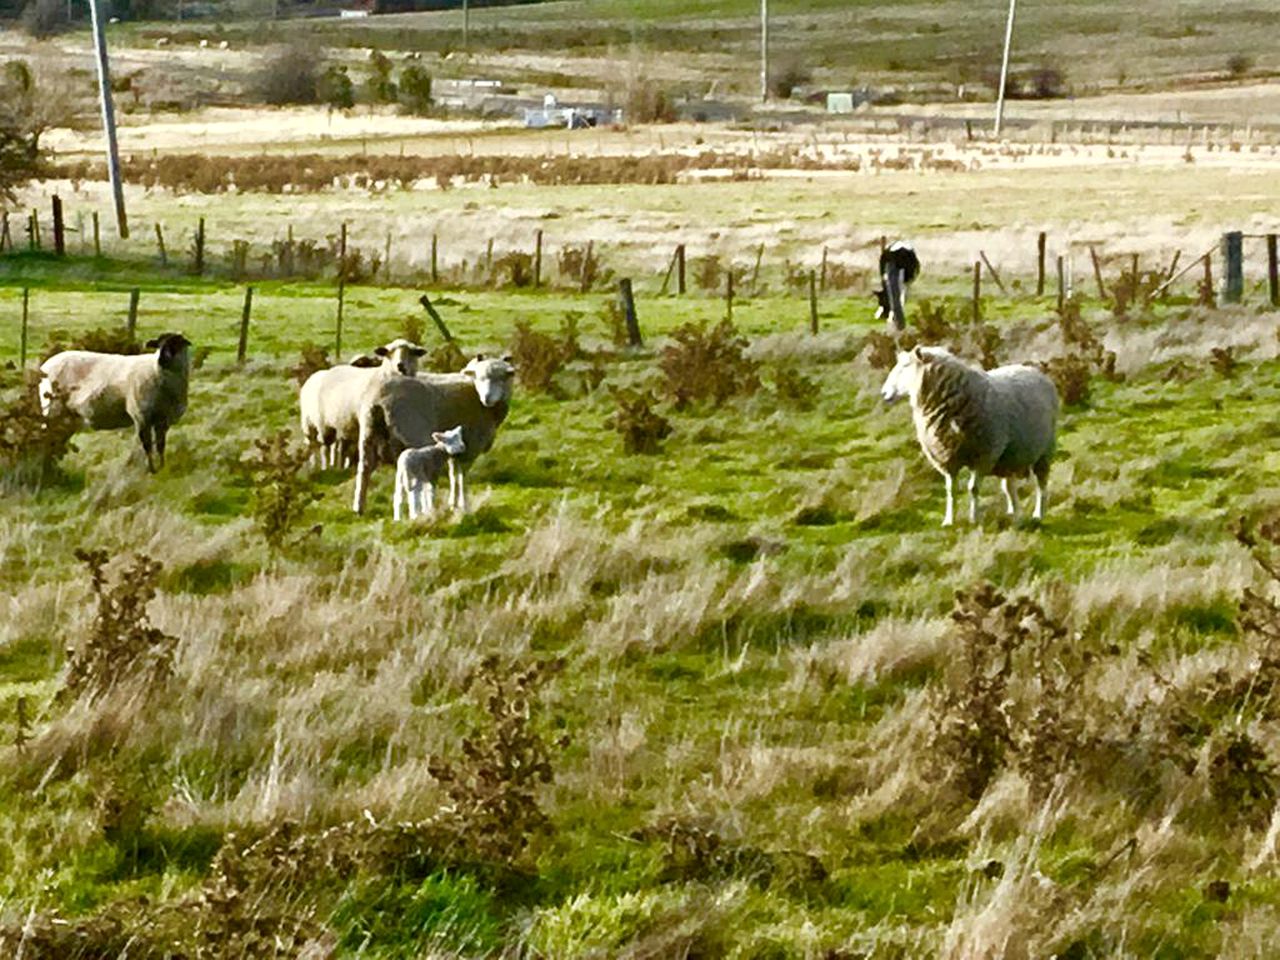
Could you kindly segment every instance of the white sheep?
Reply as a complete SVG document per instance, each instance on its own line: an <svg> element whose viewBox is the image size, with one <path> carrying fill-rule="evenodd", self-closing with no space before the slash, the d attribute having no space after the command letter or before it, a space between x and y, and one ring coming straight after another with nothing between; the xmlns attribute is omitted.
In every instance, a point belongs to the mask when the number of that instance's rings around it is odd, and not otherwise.
<svg viewBox="0 0 1280 960"><path fill-rule="evenodd" d="M1054 451L1059 400L1053 381L1033 366L1005 365L987 372L970 365L940 347L918 347L899 354L897 364L885 380L880 394L887 404L907 395L910 399L918 440L927 459L945 477L947 497L944 527L954 523L954 483L962 468L969 468L970 521L977 521L978 487L985 474L1000 476L1009 514L1017 514L1017 502L1011 479L1032 473L1036 482L1035 519L1043 519L1050 461Z"/></svg>
<svg viewBox="0 0 1280 960"><path fill-rule="evenodd" d="M451 495L455 484L456 458L466 451L461 427L457 426L442 433L432 433L433 446L407 448L400 453L397 463L393 509L394 520L400 521L402 512L402 503L407 497L409 518L414 520L421 512L434 513L434 484L447 464L449 470Z"/></svg>
<svg viewBox="0 0 1280 960"><path fill-rule="evenodd" d="M304 440L314 448L313 465L320 467L337 467L343 455L353 450L358 436L358 404L365 388L375 378L393 375L414 376L419 358L427 351L423 348L402 338L375 349L372 357L356 357L350 362L313 373L304 383L299 394L300 428Z"/></svg>
<svg viewBox="0 0 1280 960"><path fill-rule="evenodd" d="M429 445L433 434L455 426L463 427L466 438L466 451L454 460L455 469L451 474L450 507L466 511L465 470L475 458L491 449L497 430L508 413L515 369L508 359L487 359L478 354L459 374L437 374L414 377L386 377L368 387L359 406L358 465L353 507L356 513L364 513L370 476L380 461L393 461L404 448Z"/></svg>
<svg viewBox="0 0 1280 960"><path fill-rule="evenodd" d="M180 333L166 333L147 342L146 347L156 350L153 354L126 355L77 350L63 351L52 356L40 366L42 377L38 390L42 413L48 418L57 393L63 406L81 418L85 426L91 429L120 429L132 426L136 431L146 456L148 470L154 473L153 446L158 454L160 466L164 464L167 431L186 412L190 369L190 342Z"/></svg>

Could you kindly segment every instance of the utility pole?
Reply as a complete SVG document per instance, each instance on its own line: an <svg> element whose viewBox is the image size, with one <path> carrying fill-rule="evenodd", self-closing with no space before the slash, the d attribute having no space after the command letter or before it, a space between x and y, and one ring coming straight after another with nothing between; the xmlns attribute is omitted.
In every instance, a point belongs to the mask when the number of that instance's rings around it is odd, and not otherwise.
<svg viewBox="0 0 1280 960"><path fill-rule="evenodd" d="M120 171L116 130L105 35L105 24L100 7L100 0L90 0L90 8L97 60L102 115L106 137L108 169L113 191L119 236L126 240L129 235Z"/></svg>
<svg viewBox="0 0 1280 960"><path fill-rule="evenodd" d="M465 53L469 53L469 4L468 0L463 0L462 6L463 12L463 45Z"/></svg>
<svg viewBox="0 0 1280 960"><path fill-rule="evenodd" d="M1001 133L1005 95L1008 73L1012 35L1014 23L1016 0L1010 0L1001 68L994 128L994 136L999 137Z"/></svg>
<svg viewBox="0 0 1280 960"><path fill-rule="evenodd" d="M768 102L768 78L769 74L768 63L768 0L761 0L761 64L760 68L761 102Z"/></svg>

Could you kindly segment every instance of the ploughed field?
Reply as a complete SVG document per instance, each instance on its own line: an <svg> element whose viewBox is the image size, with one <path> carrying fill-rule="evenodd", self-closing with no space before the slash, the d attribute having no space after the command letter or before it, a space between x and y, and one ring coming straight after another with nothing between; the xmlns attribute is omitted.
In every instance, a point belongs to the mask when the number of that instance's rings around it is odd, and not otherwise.
<svg viewBox="0 0 1280 960"><path fill-rule="evenodd" d="M84 434L40 482L11 442L0 516L0 718L0 943L43 956L131 956L488 956L1264 956L1277 936L1275 626L1266 571L1280 452L1277 320L1254 271L1242 306L1197 304L1192 274L1167 296L1121 308L1076 275L1080 309L1034 293L1024 267L1007 297L986 281L980 324L973 321L966 273L928 267L909 301L910 333L991 360L1048 362L1072 401L1064 406L1045 522L1006 519L995 482L987 480L982 521L942 530L943 484L920 455L907 409L879 403L888 349L864 273L822 292L815 336L804 290L775 273L759 296L742 271L729 332L719 283L664 297L651 275L637 286L642 349L619 346L610 280L586 292L547 267L548 288L479 288L460 271L430 292L464 354L511 352L524 376L494 448L471 471L472 512L409 525L390 521L390 470L378 471L367 516L352 515L350 475L291 469L303 345L332 349L337 298L331 270L311 280L256 279L245 364L235 363L244 288L220 265L203 279L147 261L0 257L1 359L18 360L22 286L30 287L29 366L50 343L123 323L130 287L140 286L139 337L179 329L208 354L192 374L189 412L170 434L167 467L150 477L128 432ZM346 286L342 357L410 333L448 362L411 286ZM96 587L78 551L106 551L103 583ZM5 405L20 394L18 371L6 369ZM626 453L627 427L655 452ZM729 383L722 398L675 399Z"/></svg>

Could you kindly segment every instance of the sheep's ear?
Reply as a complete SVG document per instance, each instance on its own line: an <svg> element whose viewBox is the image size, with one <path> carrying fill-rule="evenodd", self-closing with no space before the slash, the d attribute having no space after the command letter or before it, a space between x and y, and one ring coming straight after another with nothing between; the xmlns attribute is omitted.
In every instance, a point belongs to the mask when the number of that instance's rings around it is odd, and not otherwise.
<svg viewBox="0 0 1280 960"><path fill-rule="evenodd" d="M474 359L477 361L481 361L485 359L485 355L482 353L477 353Z"/></svg>
<svg viewBox="0 0 1280 960"><path fill-rule="evenodd" d="M144 347L148 349L158 349L161 345L161 338L153 338L145 342Z"/></svg>
<svg viewBox="0 0 1280 960"><path fill-rule="evenodd" d="M923 362L927 359L924 353L921 345L917 345L911 351L913 356L918 360Z"/></svg>
<svg viewBox="0 0 1280 960"><path fill-rule="evenodd" d="M423 357L428 351L424 348L418 347L409 351L412 356L417 357Z"/></svg>
<svg viewBox="0 0 1280 960"><path fill-rule="evenodd" d="M358 368L366 368L377 367L381 365L380 360L375 357L364 355L356 357L351 360L349 365Z"/></svg>
<svg viewBox="0 0 1280 960"><path fill-rule="evenodd" d="M468 366L461 371L462 375L474 379L475 377L475 371Z"/></svg>
<svg viewBox="0 0 1280 960"><path fill-rule="evenodd" d="M385 357L389 355L389 352L385 346L380 346L375 348L373 352L376 356Z"/></svg>
<svg viewBox="0 0 1280 960"><path fill-rule="evenodd" d="M431 436L434 441L438 443L442 443L446 440L446 436L444 433L436 432L432 432Z"/></svg>

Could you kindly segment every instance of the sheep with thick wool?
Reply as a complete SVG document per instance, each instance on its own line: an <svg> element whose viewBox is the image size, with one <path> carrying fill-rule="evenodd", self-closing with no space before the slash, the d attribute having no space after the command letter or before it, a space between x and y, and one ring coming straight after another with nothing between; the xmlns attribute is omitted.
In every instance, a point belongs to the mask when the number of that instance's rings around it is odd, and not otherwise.
<svg viewBox="0 0 1280 960"><path fill-rule="evenodd" d="M969 469L970 521L977 521L978 489L984 475L1000 476L1009 514L1017 514L1017 499L1011 480L1032 473L1036 484L1034 518L1043 519L1050 463L1055 447L1059 398L1052 380L1038 369L1022 364L1001 366L988 372L967 363L940 347L919 347L899 354L897 364L885 380L880 394L887 404L905 396L910 399L917 436L927 460L945 477L947 498L944 527L954 522L954 485L961 469Z"/></svg>
<svg viewBox="0 0 1280 960"><path fill-rule="evenodd" d="M372 356L356 357L350 362L315 372L303 384L299 393L300 428L304 440L315 449L313 465L317 467L336 467L347 453L354 450L358 435L358 409L363 393L372 381L392 375L413 376L425 349L405 339L397 339L374 350Z"/></svg>
<svg viewBox="0 0 1280 960"><path fill-rule="evenodd" d="M353 505L356 513L364 513L370 476L380 462L394 462L403 449L431 445L433 434L461 425L466 439L466 451L455 459L451 478L450 507L466 511L465 471L476 458L492 447L498 429L508 414L515 371L508 358L498 359L478 355L458 374L425 374L414 377L388 376L368 385L359 404L358 465Z"/></svg>
<svg viewBox="0 0 1280 960"><path fill-rule="evenodd" d="M49 417L56 402L80 417L86 427L96 430L134 428L142 445L149 471L156 472L153 448L162 467L164 463L167 432L183 415L187 407L190 370L190 342L180 333L166 333L145 343L151 354L128 355L79 350L62 351L47 359L40 367L42 378L37 389L43 415Z"/></svg>

